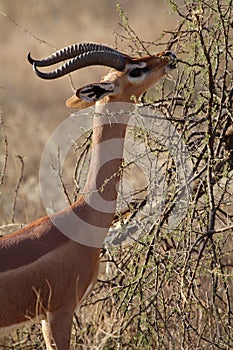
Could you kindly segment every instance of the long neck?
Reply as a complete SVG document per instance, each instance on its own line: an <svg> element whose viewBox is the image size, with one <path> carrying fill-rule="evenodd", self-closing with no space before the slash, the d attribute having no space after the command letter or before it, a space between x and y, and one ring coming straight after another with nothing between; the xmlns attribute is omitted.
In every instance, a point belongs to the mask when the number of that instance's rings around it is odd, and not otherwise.
<svg viewBox="0 0 233 350"><path fill-rule="evenodd" d="M92 154L89 171L84 191L86 192L85 199L89 205L94 205L96 200L100 208L98 200L103 199L103 203L106 203L109 209L109 204L115 203L118 191L117 187L120 177L120 170L122 162L123 151L125 134L128 120L127 115L116 115L110 121L109 116L103 115L95 116L94 121L92 144ZM113 206L113 210L115 211L115 206Z"/></svg>
<svg viewBox="0 0 233 350"><path fill-rule="evenodd" d="M129 117L124 108L124 113L118 104L109 105L99 105L97 110L98 114L94 115L92 143L92 153L89 170L86 183L84 188L84 192L82 196L72 207L73 210L79 218L85 222L92 232L94 232L102 237L102 243L107 234L115 213L118 189L118 185L121 175L121 169L125 134ZM133 108L131 106L126 108Z"/></svg>

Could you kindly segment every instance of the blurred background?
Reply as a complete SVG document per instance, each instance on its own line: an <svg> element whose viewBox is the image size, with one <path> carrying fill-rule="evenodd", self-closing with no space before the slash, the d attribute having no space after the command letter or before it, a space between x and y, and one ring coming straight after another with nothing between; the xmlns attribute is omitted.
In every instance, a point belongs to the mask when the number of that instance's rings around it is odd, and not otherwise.
<svg viewBox="0 0 233 350"><path fill-rule="evenodd" d="M29 50L34 58L44 58L56 50L70 44L88 41L102 43L131 54L141 54L142 49L137 36L151 53L164 50L169 40L180 61L177 68L166 80L162 80L148 93L155 110L161 110L172 123L185 142L193 165L194 172L192 180L187 177L187 184L193 186L188 211L176 229L171 231L167 224L173 210L173 203L180 202L180 192L176 189L178 170L171 161L173 155L163 150L158 152L164 159L166 174L164 208L158 223L133 245L103 250L99 280L91 296L81 307L80 312L74 319L73 342L75 350L80 345L82 349L123 349L226 350L233 349L232 319L233 313L233 201L233 124L232 102L233 95L232 18L233 0L143 0L118 0L124 12L119 16L115 0L0 0L0 234L2 225L14 222L28 223L46 213L40 199L38 173L42 152L53 130L73 112L65 107L65 101L74 93L69 76L53 81L45 81L37 78L27 60ZM45 349L39 329L36 325L30 332L20 333L5 346L0 349L33 349ZM72 74L73 85L76 89L91 82L98 82L108 69L101 67L90 67ZM73 163L66 162L71 181L64 182L71 183L78 153L73 152ZM134 223L134 208L130 213ZM162 34L172 30L174 35ZM139 214L145 209L135 208ZM84 122L84 118L80 118L80 126ZM166 95L166 84L170 87Z"/></svg>
<svg viewBox="0 0 233 350"><path fill-rule="evenodd" d="M22 180L20 184L13 221L28 222L43 214L38 187L38 172L41 153L51 133L70 113L65 104L65 100L73 94L69 78L46 82L37 78L34 74L27 60L29 50L34 58L41 58L50 54L55 50L71 44L86 41L104 43L129 53L129 42L124 39L124 30L120 24L121 20L116 9L116 1L112 0L65 0L48 1L44 0L0 0L0 108L7 138L8 146L8 165L4 185L1 189L0 198L0 224L5 224L12 221L12 205L22 165L17 155L23 157L24 166ZM177 19L176 15L171 13L171 9L165 0L147 0L141 1L121 0L120 4L128 16L129 23L141 40L151 42L160 37L163 30L170 30L175 28ZM75 89L88 83L98 81L107 69L98 67L81 70L73 75ZM4 160L4 143L0 142L0 166ZM160 46L159 52L166 47Z"/></svg>

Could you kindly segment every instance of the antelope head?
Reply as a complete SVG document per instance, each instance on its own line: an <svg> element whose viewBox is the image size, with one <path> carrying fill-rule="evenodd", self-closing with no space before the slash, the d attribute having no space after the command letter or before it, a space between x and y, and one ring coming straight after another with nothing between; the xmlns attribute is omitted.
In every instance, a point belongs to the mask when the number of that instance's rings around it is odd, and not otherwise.
<svg viewBox="0 0 233 350"><path fill-rule="evenodd" d="M66 103L69 108L85 108L96 103L98 100L100 103L115 102L131 102L132 95L137 99L149 88L156 83L159 79L176 66L176 55L170 51L164 52L154 55L137 58L132 57L103 45L88 43L81 43L83 44L72 45L58 51L46 58L41 60L37 60L33 59L29 52L28 59L38 77L45 79L55 79L61 77L74 71L86 67L96 65L107 66L112 68L110 72L98 83L89 84L77 90L75 95L68 99ZM37 67L46 67L66 60L69 60L58 68L48 73L41 72Z"/></svg>

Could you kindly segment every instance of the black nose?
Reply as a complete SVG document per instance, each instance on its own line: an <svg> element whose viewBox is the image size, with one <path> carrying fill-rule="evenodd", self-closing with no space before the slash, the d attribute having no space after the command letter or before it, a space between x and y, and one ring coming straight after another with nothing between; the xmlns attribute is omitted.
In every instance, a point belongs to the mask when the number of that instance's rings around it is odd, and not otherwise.
<svg viewBox="0 0 233 350"><path fill-rule="evenodd" d="M172 59L175 60L176 59L176 55L171 51L166 51L163 56L167 56Z"/></svg>

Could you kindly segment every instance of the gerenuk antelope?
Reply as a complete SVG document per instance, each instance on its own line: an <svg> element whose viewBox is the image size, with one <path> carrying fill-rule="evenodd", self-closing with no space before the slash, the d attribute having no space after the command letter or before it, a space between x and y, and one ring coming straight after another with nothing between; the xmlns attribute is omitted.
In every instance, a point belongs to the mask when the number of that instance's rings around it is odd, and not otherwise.
<svg viewBox="0 0 233 350"><path fill-rule="evenodd" d="M38 77L45 79L54 79L63 76L81 68L94 65L108 66L112 68L108 74L98 83L89 84L77 90L76 95L67 100L67 106L73 108L85 108L95 103L98 113L94 116L92 140L92 153L88 175L83 193L74 204L50 216L46 216L39 219L0 240L0 334L8 333L15 328L20 328L29 321L42 320L42 329L46 345L48 350L68 350L70 346L70 340L73 314L75 310L92 289L97 280L100 250L113 219L116 207L117 189L122 161L124 140L127 124L128 113L122 113L122 104L118 108L113 102L132 102L132 95L137 100L150 87L168 72L176 66L176 56L170 51L144 57L134 58L103 45L88 43L83 43L63 48L47 58L40 60L34 60L29 53L28 59ZM107 150L111 153L111 161L104 162L101 145L105 141L109 141L114 145ZM43 72L37 67L46 67L65 60L70 60L48 74ZM72 222L74 214L79 218L80 226L75 226ZM101 210L101 200L109 205L108 210ZM109 110L114 112L114 117L109 123ZM117 113L120 108L121 113Z"/></svg>

